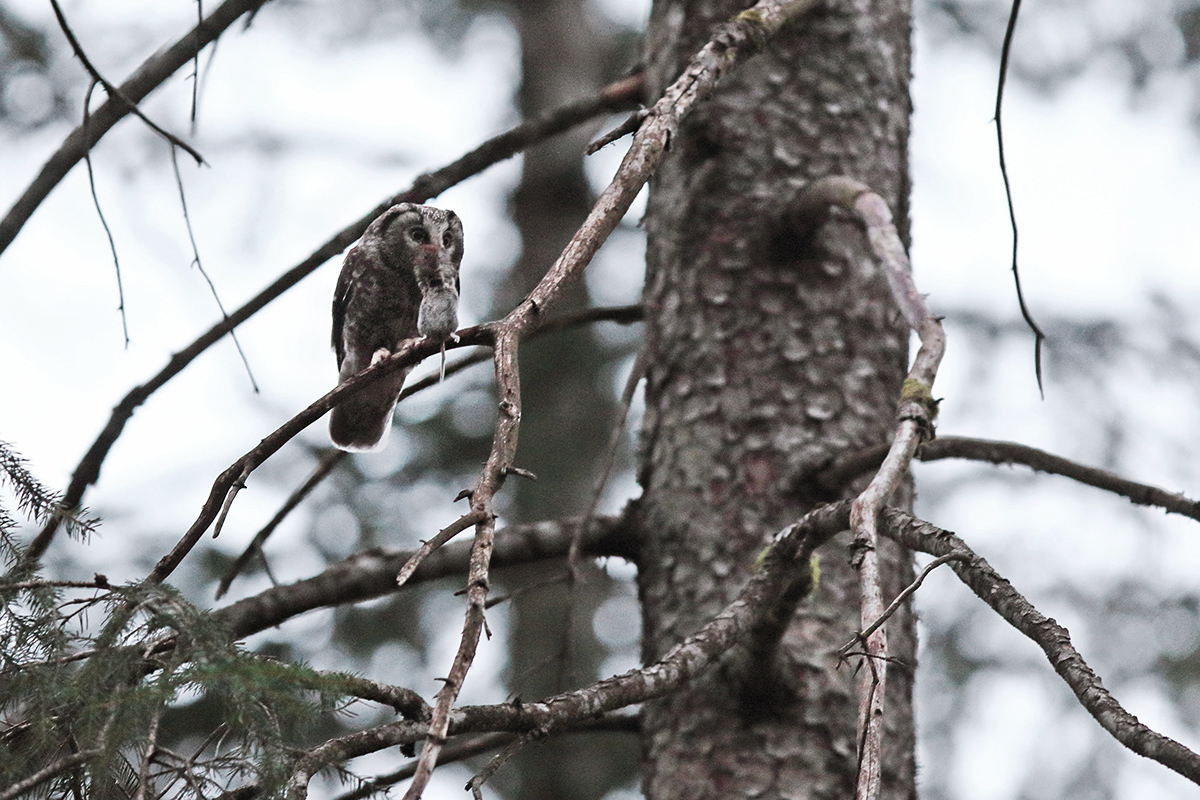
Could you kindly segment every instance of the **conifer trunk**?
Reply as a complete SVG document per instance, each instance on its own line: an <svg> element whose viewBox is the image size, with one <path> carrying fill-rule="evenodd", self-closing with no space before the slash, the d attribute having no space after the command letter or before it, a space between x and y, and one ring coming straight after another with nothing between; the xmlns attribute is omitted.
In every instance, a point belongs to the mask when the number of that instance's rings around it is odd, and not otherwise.
<svg viewBox="0 0 1200 800"><path fill-rule="evenodd" d="M810 180L837 173L859 178L889 201L906 238L911 10L908 0L830 0L784 30L689 118L652 184L647 216L647 389L640 478L645 492L634 513L641 544L639 584L643 607L643 659L651 662L707 621L740 591L770 536L831 495L813 485L812 474L839 454L888 439L905 369L908 335L858 226L835 215L811 238L797 234L786 213L798 190ZM856 766L856 680L852 666L838 667L834 653L859 627L858 587L844 536L820 550L820 586L798 611L783 639L777 664L713 670L684 691L648 705L643 714L644 791L649 799L852 798ZM657 0L653 8L646 54L653 96L672 80L718 24L748 5L736 0ZM915 797L910 672L895 667L888 676L885 798ZM909 554L884 544L885 596L894 596L912 576ZM915 634L907 611L888 623L893 655L915 666Z"/></svg>

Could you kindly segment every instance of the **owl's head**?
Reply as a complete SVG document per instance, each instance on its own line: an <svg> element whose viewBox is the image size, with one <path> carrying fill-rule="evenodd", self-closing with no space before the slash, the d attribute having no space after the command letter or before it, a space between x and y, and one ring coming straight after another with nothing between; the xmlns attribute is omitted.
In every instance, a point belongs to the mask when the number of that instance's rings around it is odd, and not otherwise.
<svg viewBox="0 0 1200 800"><path fill-rule="evenodd" d="M463 254L463 233L460 218L452 211L409 203L402 203L393 206L373 221L365 233L362 242L379 250L386 263L396 268L407 267L412 269L422 291L456 283L458 270Z"/></svg>

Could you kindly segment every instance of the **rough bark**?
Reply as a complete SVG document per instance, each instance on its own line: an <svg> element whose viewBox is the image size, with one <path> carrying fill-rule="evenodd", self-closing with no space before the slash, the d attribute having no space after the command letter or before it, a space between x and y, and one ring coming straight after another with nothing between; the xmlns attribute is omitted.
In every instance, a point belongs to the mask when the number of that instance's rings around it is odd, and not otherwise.
<svg viewBox="0 0 1200 800"><path fill-rule="evenodd" d="M859 228L836 215L811 236L800 236L789 223L788 204L805 182L840 173L861 179L888 200L907 236L910 5L908 0L832 0L804 19L790 25L687 121L651 188L648 231L646 412L640 478L644 491L633 520L641 538L639 585L643 607L643 657L650 662L700 626L739 591L770 536L831 494L812 479L817 469L850 450L886 441L892 427L906 362L908 334ZM728 664L679 694L648 704L643 713L644 789L649 799L852 797L856 766L854 671L832 655L858 629L858 589L843 539L822 550L819 587L797 612L772 664ZM746 6L733 0L661 0L654 4L646 55L654 98L718 24ZM894 668L888 684L884 797L914 796L911 672ZM912 574L908 553L890 545L882 548L886 598L896 595ZM888 622L893 655L912 665L916 644L908 611Z"/></svg>

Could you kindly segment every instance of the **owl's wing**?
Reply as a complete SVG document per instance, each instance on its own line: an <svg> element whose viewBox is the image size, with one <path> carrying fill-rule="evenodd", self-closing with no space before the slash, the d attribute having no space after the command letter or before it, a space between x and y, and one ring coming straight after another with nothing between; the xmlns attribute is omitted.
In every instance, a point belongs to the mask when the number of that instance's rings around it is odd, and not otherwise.
<svg viewBox="0 0 1200 800"><path fill-rule="evenodd" d="M352 248L345 257L337 282L332 307L332 325L331 344L335 351L338 366L340 367L345 357L345 349L343 331L347 309L352 298L357 277L362 271L364 256L356 248Z"/></svg>

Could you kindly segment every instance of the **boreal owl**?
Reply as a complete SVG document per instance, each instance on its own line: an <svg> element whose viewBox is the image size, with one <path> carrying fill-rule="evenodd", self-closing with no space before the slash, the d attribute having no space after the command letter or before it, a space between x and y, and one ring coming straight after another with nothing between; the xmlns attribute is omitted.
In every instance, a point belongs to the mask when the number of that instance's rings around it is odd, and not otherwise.
<svg viewBox="0 0 1200 800"><path fill-rule="evenodd" d="M464 248L461 222L454 212L403 202L388 209L372 222L357 245L347 253L337 283L332 309L332 343L338 361L339 385L394 351L402 341L421 335L444 341L456 330L459 292L459 268ZM347 451L375 450L385 443L395 405L408 370L396 371L344 400L330 412L330 433L333 444Z"/></svg>

